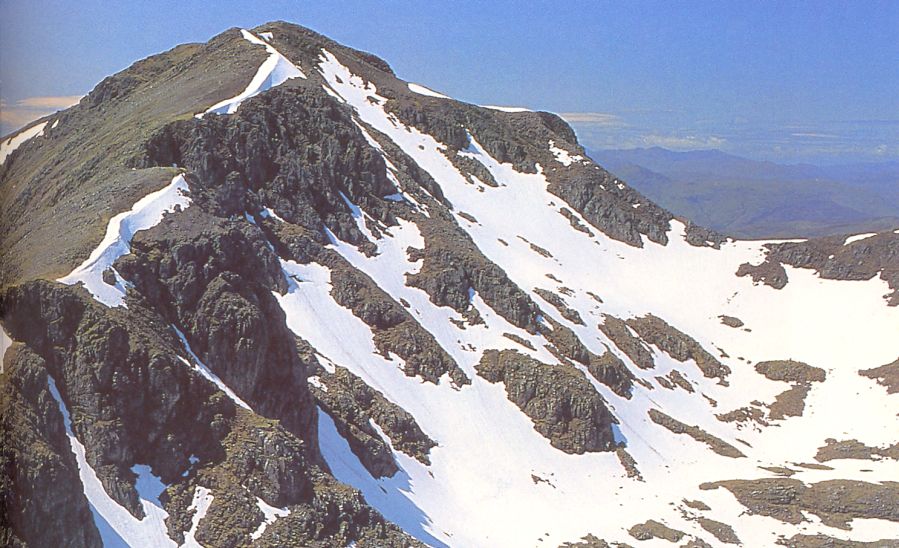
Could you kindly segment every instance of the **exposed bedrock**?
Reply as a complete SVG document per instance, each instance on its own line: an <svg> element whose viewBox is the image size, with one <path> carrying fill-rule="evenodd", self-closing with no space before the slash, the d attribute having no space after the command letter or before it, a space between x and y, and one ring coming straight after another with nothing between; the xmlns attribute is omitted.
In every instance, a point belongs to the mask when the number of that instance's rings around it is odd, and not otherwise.
<svg viewBox="0 0 899 548"><path fill-rule="evenodd" d="M480 376L493 383L502 382L511 401L533 420L535 429L550 441L553 446L565 452L579 454L587 452L610 451L616 449L611 425L616 422L600 396L582 373L570 365L548 365L513 350L487 350L476 368Z"/></svg>

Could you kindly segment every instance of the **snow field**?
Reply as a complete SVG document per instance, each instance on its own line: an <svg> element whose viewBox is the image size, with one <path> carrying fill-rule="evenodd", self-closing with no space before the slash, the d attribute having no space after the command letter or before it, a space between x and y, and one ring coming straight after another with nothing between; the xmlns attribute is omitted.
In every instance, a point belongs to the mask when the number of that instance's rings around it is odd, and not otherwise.
<svg viewBox="0 0 899 548"><path fill-rule="evenodd" d="M209 489L198 485L195 490L191 505L189 506L188 511L194 511L191 521L191 526L189 530L185 532L184 541L181 546L187 548L203 548L201 544L195 538L200 521L204 518L214 498Z"/></svg>
<svg viewBox="0 0 899 548"><path fill-rule="evenodd" d="M501 186L481 189L471 183L444 157L445 146L387 114L374 86L351 73L324 49L320 69L329 86L355 109L361 121L389 137L436 180L455 209L475 216L478 224L457 218L482 251L538 302L534 287L573 290L562 298L584 318L587 326L572 325L547 303L541 306L545 313L575 331L588 349L600 355L608 345L656 389L636 387L630 401L593 382L621 422L620 430L647 483L625 479L614 455L567 455L551 448L497 386L489 386L470 372L485 348L516 347L480 331L515 332L494 315L486 325L456 331L448 321L451 310L434 307L420 291L405 286L405 274L416 271L402 250L420 237L411 222L392 227L378 244L380 254L371 259L332 237L333 247L394 297L409 300L413 313L472 378L473 385L456 390L405 379L395 365L374 363L364 356L335 358L414 415L424 430L440 444L433 451L430 470L439 481L416 477L416 462L403 469L415 480L406 495L458 546L476 546L488 539L496 546L574 540L589 531L609 540L627 540L626 527L649 518L661 519L676 528L710 538L668 505L683 498L716 499L709 517L725 514L741 538L771 545L779 534L793 534L798 528L742 515L743 509L727 491L698 491L700 482L770 476L758 466L809 462L827 437L854 438L876 446L889 442L899 423L886 409L896 406L883 389L855 371L891 362L899 349L892 343L899 328L899 315L882 301L887 285L880 279L858 282L821 280L813 271L788 268L790 283L780 291L734 276L739 264L763 259L762 242L726 242L720 250L692 247L684 241L685 225L672 220L667 247L647 241L641 250L599 234L592 237L573 230L558 210L568 205L547 191L543 170L527 175L495 161L474 139L463 154L482 162ZM653 347L658 367L641 372L596 329L603 312L625 318L653 313L692 337L732 369L728 388L704 377L693 362L679 363ZM766 380L749 365L761 360L793 358L827 370L828 381L813 385L804 415L763 428L720 422L714 416L759 400L769 403L790 385ZM685 423L695 425L739 448L748 458L734 459L718 456L687 436L674 434L650 421L646 412L654 407ZM898 476L896 462L839 461L833 473L800 469L795 478L810 481L839 477L872 481ZM675 368L692 383L697 393L663 389L653 377L666 374ZM720 313L740 317L752 331L734 329L720 324ZM846 533L814 523L802 526L837 537ZM528 476L537 469L557 487L533 483ZM549 259L533 252L528 241L551 251ZM832 402L851 397L851 414ZM436 495L447 483L464 492ZM336 306L322 289L319 306ZM881 532L895 536L899 528L887 522ZM357 323L361 338L370 338L368 327ZM586 291L601 295L605 304L595 302ZM719 402L714 408L703 394ZM547 274L563 280L558 285Z"/></svg>

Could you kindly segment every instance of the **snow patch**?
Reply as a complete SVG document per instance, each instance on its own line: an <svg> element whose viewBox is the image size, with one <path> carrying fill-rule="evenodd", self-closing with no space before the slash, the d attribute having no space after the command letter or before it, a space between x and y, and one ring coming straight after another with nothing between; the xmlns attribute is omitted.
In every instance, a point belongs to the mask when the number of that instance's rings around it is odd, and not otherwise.
<svg viewBox="0 0 899 548"><path fill-rule="evenodd" d="M5 364L4 366L5 356L7 351L11 346L13 341L4 328L0 324L0 374L4 373Z"/></svg>
<svg viewBox="0 0 899 548"><path fill-rule="evenodd" d="M409 82L407 87L413 92L421 95L438 98L445 99L452 99L445 95L418 84Z"/></svg>
<svg viewBox="0 0 899 548"><path fill-rule="evenodd" d="M558 162L567 167L576 162L581 163L585 162L585 158L581 155L572 155L567 151L556 146L553 140L549 140L549 149L553 154Z"/></svg>
<svg viewBox="0 0 899 548"><path fill-rule="evenodd" d="M240 398L196 355L190 346L184 334L176 326L171 326L176 333L186 351L191 359L189 360L183 357L179 356L180 360L198 372L204 377L208 379L227 395L234 403L252 412L252 408Z"/></svg>
<svg viewBox="0 0 899 548"><path fill-rule="evenodd" d="M186 208L191 204L191 200L186 194L189 190L186 180L179 174L167 186L140 199L130 210L116 215L109 221L105 237L86 260L66 276L56 280L67 285L83 284L96 300L109 307L125 306L124 297L128 284L111 265L120 257L130 253L130 242L136 233L156 226L162 219L164 214L172 212L179 208ZM103 280L103 273L111 267L116 283L112 286Z"/></svg>
<svg viewBox="0 0 899 548"><path fill-rule="evenodd" d="M2 165L10 154L26 142L32 138L42 136L47 122L43 122L29 127L10 137L0 144L0 165Z"/></svg>
<svg viewBox="0 0 899 548"><path fill-rule="evenodd" d="M200 119L205 113L226 114L231 114L237 111L242 102L262 92L276 87L293 78L306 78L305 74L271 45L255 36L247 30L241 29L241 35L248 41L254 44L263 46L270 55L259 67L255 75L245 90L236 96L222 101L214 105L202 113L195 115Z"/></svg>
<svg viewBox="0 0 899 548"><path fill-rule="evenodd" d="M854 235L846 238L843 245L845 246L858 241L864 240L877 235L877 233L864 233L862 234Z"/></svg>
<svg viewBox="0 0 899 548"><path fill-rule="evenodd" d="M257 506L264 515L264 518L258 527L251 535L251 540L256 540L260 538L268 526L274 523L279 518L288 516L290 514L290 510L286 508L280 508L274 507L266 503L263 499L256 497L256 502Z"/></svg>
<svg viewBox="0 0 899 548"><path fill-rule="evenodd" d="M510 113L531 112L531 110L523 107L500 106L494 105L479 105L483 108L499 111Z"/></svg>
<svg viewBox="0 0 899 548"><path fill-rule="evenodd" d="M201 544L197 541L195 536L200 522L205 516L214 498L209 489L201 486L197 486L191 504L188 508L188 512L193 511L194 513L191 519L191 526L184 536L184 543L180 546L188 548L203 548Z"/></svg>
<svg viewBox="0 0 899 548"><path fill-rule="evenodd" d="M272 218L282 223L286 221L275 213L272 209L268 207L264 207L260 212L260 216L265 217Z"/></svg>
<svg viewBox="0 0 899 548"><path fill-rule="evenodd" d="M307 382L311 385L325 392L328 392L328 387L321 380L320 376L312 376L307 378Z"/></svg>

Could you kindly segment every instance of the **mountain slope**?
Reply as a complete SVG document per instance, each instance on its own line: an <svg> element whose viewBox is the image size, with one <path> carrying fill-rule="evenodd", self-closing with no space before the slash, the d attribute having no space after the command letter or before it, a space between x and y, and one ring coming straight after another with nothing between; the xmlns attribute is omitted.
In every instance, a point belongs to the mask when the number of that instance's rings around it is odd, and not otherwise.
<svg viewBox="0 0 899 548"><path fill-rule="evenodd" d="M590 151L592 157L662 205L701 224L732 235L751 238L831 236L836 234L885 230L899 226L899 167L895 162L839 166L785 165L754 161L713 150L703 151L675 152L655 147L642 149Z"/></svg>
<svg viewBox="0 0 899 548"><path fill-rule="evenodd" d="M722 543L814 545L818 536L874 542L899 537L896 484L894 389L899 290L899 233L783 243L739 242L675 218L586 157L567 124L551 113L501 111L464 104L398 79L384 61L285 22L231 30L202 45L184 46L136 64L105 83L7 156L0 171L4 215L0 236L4 259L1 324L9 339L2 376L4 540L8 545L129 545L480 546L560 545L592 534L592 542Z"/></svg>

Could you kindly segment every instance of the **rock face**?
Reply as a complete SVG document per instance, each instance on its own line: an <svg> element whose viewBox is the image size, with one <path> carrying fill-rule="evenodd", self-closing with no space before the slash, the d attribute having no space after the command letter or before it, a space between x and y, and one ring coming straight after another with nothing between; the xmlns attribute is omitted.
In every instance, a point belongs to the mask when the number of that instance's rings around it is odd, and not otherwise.
<svg viewBox="0 0 899 548"><path fill-rule="evenodd" d="M3 391L0 395L0 460L3 511L0 517L0 538L4 546L59 546L90 547L101 546L100 535L94 526L90 510L81 492L76 461L69 447L61 415L48 389L48 379L45 362L27 347L19 346L7 352L5 367L7 379L2 386ZM48 523L60 524L49 528Z"/></svg>
<svg viewBox="0 0 899 548"><path fill-rule="evenodd" d="M582 373L569 366L549 366L513 350L498 351L488 350L477 367L478 374L493 383L502 382L511 401L534 421L535 429L550 441L553 446L569 453L581 454L587 452L614 450L614 438L611 428L614 420L600 397L593 389Z"/></svg>

